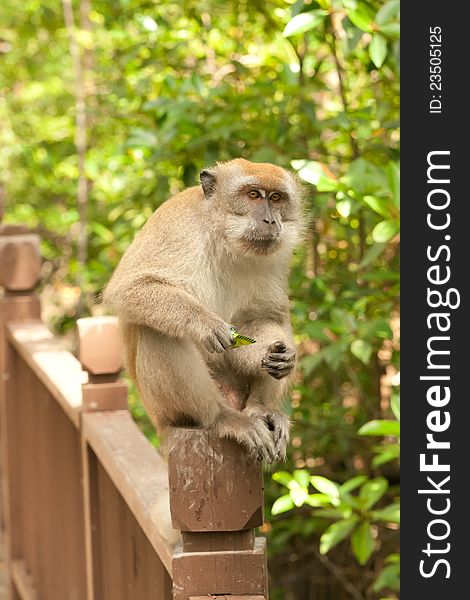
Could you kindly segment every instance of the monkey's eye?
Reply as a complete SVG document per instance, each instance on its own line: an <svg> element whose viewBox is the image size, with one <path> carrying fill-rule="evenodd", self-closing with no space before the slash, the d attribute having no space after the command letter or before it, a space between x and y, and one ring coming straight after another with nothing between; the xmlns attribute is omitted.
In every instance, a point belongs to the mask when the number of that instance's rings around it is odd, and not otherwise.
<svg viewBox="0 0 470 600"><path fill-rule="evenodd" d="M260 195L259 191L255 190L251 190L248 194L250 198L259 198L260 196Z"/></svg>
<svg viewBox="0 0 470 600"><path fill-rule="evenodd" d="M275 202L279 201L281 199L281 195L277 192L275 192L271 194L270 199L271 200Z"/></svg>

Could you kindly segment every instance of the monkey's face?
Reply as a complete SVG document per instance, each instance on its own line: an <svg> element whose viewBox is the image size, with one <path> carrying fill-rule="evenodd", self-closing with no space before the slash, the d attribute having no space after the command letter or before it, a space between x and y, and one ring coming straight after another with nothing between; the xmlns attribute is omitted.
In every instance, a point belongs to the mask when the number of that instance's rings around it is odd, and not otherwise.
<svg viewBox="0 0 470 600"><path fill-rule="evenodd" d="M284 246L290 247L297 242L297 234L299 230L300 210L299 187L293 175L283 169L267 163L252 163L242 159L237 159L226 163L217 165L215 170L201 172L201 181L206 198L213 203L213 208L225 216L221 221L226 239L234 245L238 251L249 254L269 254Z"/></svg>

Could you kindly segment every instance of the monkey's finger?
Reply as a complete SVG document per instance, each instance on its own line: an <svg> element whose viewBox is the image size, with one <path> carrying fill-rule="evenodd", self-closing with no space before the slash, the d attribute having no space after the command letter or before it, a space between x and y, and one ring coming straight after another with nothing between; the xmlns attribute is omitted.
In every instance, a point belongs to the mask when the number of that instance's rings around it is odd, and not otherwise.
<svg viewBox="0 0 470 600"><path fill-rule="evenodd" d="M279 380L285 377L289 374L289 371L281 371L281 372L276 369L267 369L268 374L277 380Z"/></svg>
<svg viewBox="0 0 470 600"><path fill-rule="evenodd" d="M291 371L292 369L289 365L277 363L268 363L262 365L265 370L277 372L281 373L283 372L287 373Z"/></svg>
<svg viewBox="0 0 470 600"><path fill-rule="evenodd" d="M277 422L274 431L273 435L276 446L283 445L281 444L287 445L289 438L289 426L285 423L281 423Z"/></svg>
<svg viewBox="0 0 470 600"><path fill-rule="evenodd" d="M211 353L221 353L225 351L225 349L220 342L215 336L210 336L206 341L205 346L207 350Z"/></svg>
<svg viewBox="0 0 470 600"><path fill-rule="evenodd" d="M216 337L218 341L224 350L232 347L234 343L234 340L231 334L229 327L225 329L221 328L221 329L215 332Z"/></svg>
<svg viewBox="0 0 470 600"><path fill-rule="evenodd" d="M279 370L289 370L293 368L294 363L286 362L279 362L274 360L264 359L262 361L262 366L266 368L269 368Z"/></svg>
<svg viewBox="0 0 470 600"><path fill-rule="evenodd" d="M293 362L294 358L294 353L270 353L267 358L272 361L287 362Z"/></svg>
<svg viewBox="0 0 470 600"><path fill-rule="evenodd" d="M258 453L264 461L269 463L274 461L277 453L277 450L274 444L274 440L272 434L267 427L264 419L256 419L252 434L254 442L258 449Z"/></svg>
<svg viewBox="0 0 470 600"><path fill-rule="evenodd" d="M269 348L269 352L284 352L288 349L285 343L281 341L275 341Z"/></svg>

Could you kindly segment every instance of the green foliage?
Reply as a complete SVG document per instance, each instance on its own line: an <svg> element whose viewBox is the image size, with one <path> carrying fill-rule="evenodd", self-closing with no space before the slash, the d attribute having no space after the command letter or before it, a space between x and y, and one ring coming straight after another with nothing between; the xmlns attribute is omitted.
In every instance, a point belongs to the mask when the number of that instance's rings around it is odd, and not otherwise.
<svg viewBox="0 0 470 600"><path fill-rule="evenodd" d="M320 553L325 554L349 537L350 539L352 554L361 566L366 566L376 547L374 532L380 523L400 524L400 503L397 499L378 509L376 505L385 497L390 484L383 476L370 479L364 475L352 477L341 485L322 476L315 475L311 476L307 470L296 470L291 474L283 470L273 474L272 479L288 489L288 493L280 496L274 503L270 514L275 515L306 505L313 507L312 516L335 520L323 532L320 538ZM392 554L385 560L385 564L371 587L371 591L378 592L386 588L396 592L399 588L399 554ZM399 436L399 422L388 420L373 420L363 425L359 431L360 435L372 435ZM388 443L376 448L375 466L379 466L399 456L399 445ZM394 397L392 404L394 414L398 419L400 411L398 398ZM310 485L320 493L310 493Z"/></svg>
<svg viewBox="0 0 470 600"><path fill-rule="evenodd" d="M399 354L398 325L399 197L399 0L274 0L270 2L223 2L219 0L163 0L157 3L140 0L93 0L90 16L91 31L76 27L80 48L90 59L85 73L89 147L84 160L90 195L87 212L88 256L84 265L76 258L80 216L76 202L78 162L74 144L75 110L73 71L60 0L25 0L20 7L11 0L0 3L0 184L6 195L6 220L35 226L43 238L44 291L64 308L50 320L62 331L72 324L82 291L90 310L127 246L156 207L172 194L197 182L198 170L216 161L241 156L257 161L269 161L294 169L306 184L306 240L295 254L290 284L292 316L301 367L287 408L295 424L286 469L267 482L266 495L273 507L268 519L271 552L288 557L293 547L307 549L333 526L320 545L336 561L334 545L349 537L354 557L364 568L362 593L371 599L395 593L398 563L384 560L398 548L386 549L386 535L396 522L395 491L398 482L399 424L391 419L397 414ZM155 436L144 410L132 395L133 413L148 436ZM283 568L272 575L282 588ZM372 590L368 584L381 572Z"/></svg>
<svg viewBox="0 0 470 600"><path fill-rule="evenodd" d="M385 495L389 486L388 481L382 477L371 479L365 476L356 476L341 485L322 476L310 476L307 470L295 470L292 475L286 472L273 473L273 479L289 490L288 494L281 495L272 506L271 513L275 515L306 505L314 507L311 515L335 520L325 530L320 539L320 552L324 555L341 542L350 536L353 555L361 565L366 565L374 549L372 526L380 522L400 524L399 502L394 501L382 508L377 509L376 505ZM321 493L310 493L310 486Z"/></svg>

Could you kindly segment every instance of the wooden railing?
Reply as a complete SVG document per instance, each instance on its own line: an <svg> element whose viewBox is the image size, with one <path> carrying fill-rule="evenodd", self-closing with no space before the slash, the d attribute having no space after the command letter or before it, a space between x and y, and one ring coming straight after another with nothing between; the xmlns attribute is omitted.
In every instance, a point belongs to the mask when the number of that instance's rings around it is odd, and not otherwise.
<svg viewBox="0 0 470 600"><path fill-rule="evenodd" d="M177 429L170 432L168 465L135 425L127 409L127 388L118 376L121 367L119 342L115 320L106 316L79 320L80 360L65 350L40 320L40 302L34 290L40 276L39 239L20 227L3 226L0 230L0 285L4 289L0 302L0 399L2 466L2 517L8 576L8 598L15 600L202 600L215 595L232 600L262 600L267 598L267 577L264 539L255 537L254 528L262 524L262 478L260 466L249 461L241 448L231 441L212 439L205 430Z"/></svg>

